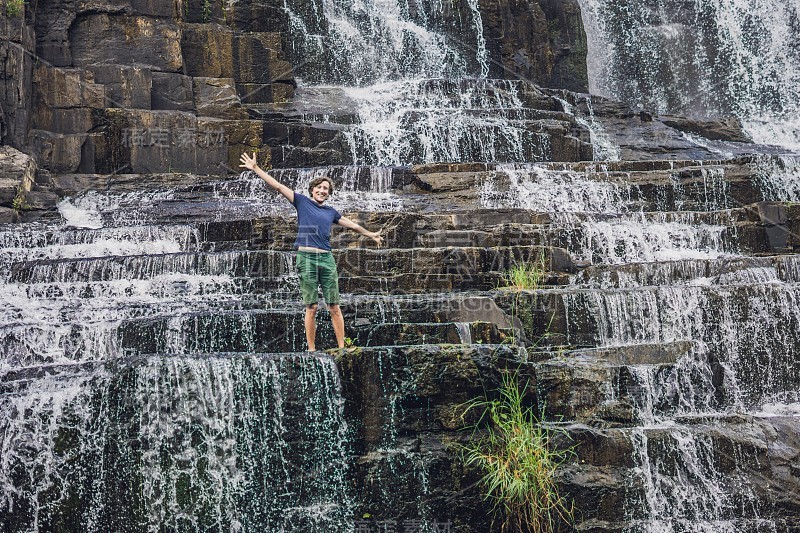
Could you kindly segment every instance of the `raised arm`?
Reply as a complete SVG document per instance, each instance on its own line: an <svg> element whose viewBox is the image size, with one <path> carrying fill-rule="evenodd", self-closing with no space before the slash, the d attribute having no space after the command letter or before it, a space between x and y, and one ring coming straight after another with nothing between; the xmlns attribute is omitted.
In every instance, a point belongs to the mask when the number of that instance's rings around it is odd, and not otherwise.
<svg viewBox="0 0 800 533"><path fill-rule="evenodd" d="M353 230L362 235L369 237L376 243L378 247L381 247L383 243L383 238L380 234L380 230L377 232L371 232L367 230L358 224L351 220L343 216L337 221L337 224L349 229Z"/></svg>
<svg viewBox="0 0 800 533"><path fill-rule="evenodd" d="M282 194L289 201L293 204L294 198L294 192L288 187L277 180L258 166L256 160L256 156L255 152L251 158L245 153L243 153L240 158L240 167L243 167L254 172L266 182L270 186Z"/></svg>

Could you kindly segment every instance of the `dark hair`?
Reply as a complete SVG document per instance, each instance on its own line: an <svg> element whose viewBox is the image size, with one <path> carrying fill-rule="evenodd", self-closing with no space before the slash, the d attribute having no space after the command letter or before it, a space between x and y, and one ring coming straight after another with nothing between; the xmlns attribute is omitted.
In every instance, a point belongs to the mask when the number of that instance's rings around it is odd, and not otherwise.
<svg viewBox="0 0 800 533"><path fill-rule="evenodd" d="M323 182L328 182L329 186L329 194L332 194L334 191L334 187L333 183L331 179L326 177L319 177L312 180L308 186L308 190L309 194L312 194L312 190L318 185Z"/></svg>

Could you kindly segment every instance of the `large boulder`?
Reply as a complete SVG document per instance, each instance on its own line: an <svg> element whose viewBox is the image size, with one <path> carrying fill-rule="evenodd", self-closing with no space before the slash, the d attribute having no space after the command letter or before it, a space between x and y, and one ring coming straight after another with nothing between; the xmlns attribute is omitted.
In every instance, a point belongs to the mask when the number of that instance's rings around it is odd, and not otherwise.
<svg viewBox="0 0 800 533"><path fill-rule="evenodd" d="M730 117L721 119L703 120L671 115L663 115L658 118L665 124L681 131L699 135L711 140L717 140L734 142L751 143L752 141L748 135L743 131L741 122L736 117Z"/></svg>

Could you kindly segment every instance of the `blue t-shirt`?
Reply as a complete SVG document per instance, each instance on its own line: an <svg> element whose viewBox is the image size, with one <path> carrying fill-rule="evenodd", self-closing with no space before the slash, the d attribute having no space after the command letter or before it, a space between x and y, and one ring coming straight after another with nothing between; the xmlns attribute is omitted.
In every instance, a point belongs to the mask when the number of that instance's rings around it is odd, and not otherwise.
<svg viewBox="0 0 800 533"><path fill-rule="evenodd" d="M293 204L298 214L298 231L294 247L306 246L331 251L330 238L331 226L341 218L341 214L334 208L326 205L320 205L305 195L295 192Z"/></svg>

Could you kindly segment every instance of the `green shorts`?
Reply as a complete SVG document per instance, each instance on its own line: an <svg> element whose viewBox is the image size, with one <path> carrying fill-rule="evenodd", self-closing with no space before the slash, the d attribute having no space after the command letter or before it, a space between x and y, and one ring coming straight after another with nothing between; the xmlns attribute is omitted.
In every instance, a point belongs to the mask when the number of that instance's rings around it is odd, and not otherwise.
<svg viewBox="0 0 800 533"><path fill-rule="evenodd" d="M298 251L296 257L296 266L300 282L300 287L304 304L309 305L318 303L318 287L321 287L324 299L327 304L339 304L340 300L337 267L331 252L322 253Z"/></svg>

